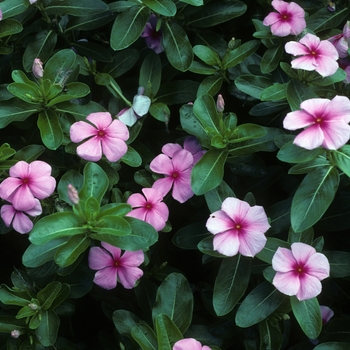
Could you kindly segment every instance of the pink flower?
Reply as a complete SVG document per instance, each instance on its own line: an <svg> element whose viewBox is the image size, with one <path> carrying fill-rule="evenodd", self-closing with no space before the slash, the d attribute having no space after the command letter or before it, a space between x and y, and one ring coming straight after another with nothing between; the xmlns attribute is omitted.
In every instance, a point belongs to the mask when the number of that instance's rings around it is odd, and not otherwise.
<svg viewBox="0 0 350 350"><path fill-rule="evenodd" d="M283 1L277 0L273 0L271 4L277 12L272 12L267 15L262 23L266 26L271 26L271 32L276 36L284 37L291 34L296 35L300 34L306 26L306 23L304 18L305 14L304 10L297 4L293 2L289 3Z"/></svg>
<svg viewBox="0 0 350 350"><path fill-rule="evenodd" d="M102 152L110 162L115 162L122 158L127 153L127 146L125 142L129 137L129 132L126 126L120 120L112 120L111 114L107 112L97 112L89 114L86 119L91 123L80 121L73 124L70 129L70 137L73 143L78 143L88 138L89 139L77 147L77 154L82 158L89 161L99 161L102 157Z"/></svg>
<svg viewBox="0 0 350 350"><path fill-rule="evenodd" d="M90 269L97 270L93 282L105 289L111 289L115 288L117 284L118 279L125 289L131 289L134 287L137 280L142 277L143 271L137 267L142 264L144 260L144 255L142 250L134 251L136 252L126 251L121 256L121 249L104 242L101 243L103 248L97 247L90 248L88 260Z"/></svg>
<svg viewBox="0 0 350 350"><path fill-rule="evenodd" d="M225 102L223 97L220 93L217 98L216 107L217 111L220 113L224 112L224 110Z"/></svg>
<svg viewBox="0 0 350 350"><path fill-rule="evenodd" d="M349 43L350 35L350 21L347 21L345 25L344 24L343 32L340 34L333 36L328 39L334 46L338 52L340 58L344 58L348 56Z"/></svg>
<svg viewBox="0 0 350 350"><path fill-rule="evenodd" d="M39 200L35 198L35 206L28 210L24 211L20 211L15 209L12 204L6 205L1 206L1 216L6 226L8 227L12 224L13 229L22 234L27 233L31 231L33 227L33 222L29 219L27 215L34 217L40 215L42 212L42 208Z"/></svg>
<svg viewBox="0 0 350 350"><path fill-rule="evenodd" d="M163 146L162 148L162 152L169 157L172 158L175 153L180 150L184 149L190 152L192 155L194 159L194 164L196 164L206 151L201 149L202 148L196 137L192 136L190 136L185 139L183 148L178 144L173 143L169 143Z"/></svg>
<svg viewBox="0 0 350 350"><path fill-rule="evenodd" d="M285 44L285 48L286 52L294 56L301 56L291 61L292 68L299 69L303 69L308 71L312 71L314 70L324 77L330 76L336 72L338 68L338 63L336 62L339 57L337 50L328 40L321 40L316 36L312 34L306 34L299 42L291 41Z"/></svg>
<svg viewBox="0 0 350 350"><path fill-rule="evenodd" d="M291 296L296 296L300 301L310 299L320 294L322 289L321 281L329 276L330 268L329 262L325 255L321 253L317 253L313 247L303 243L298 242L291 245L291 250L279 247L273 257L272 262L272 267L277 272L273 280L273 284L281 293Z"/></svg>
<svg viewBox="0 0 350 350"><path fill-rule="evenodd" d="M161 154L154 158L150 164L150 168L153 172L166 175L165 177L155 181L152 187L160 192L163 197L173 188L172 194L173 198L181 203L183 203L193 196L194 194L191 188L190 179L194 161L192 154L188 151L183 149L174 153L172 159L165 154Z"/></svg>
<svg viewBox="0 0 350 350"><path fill-rule="evenodd" d="M141 34L141 37L144 37L147 47L151 49L156 53L158 54L164 51L162 44L162 34L160 30L158 31L156 30L158 18L153 14L151 14L149 18L149 21L147 22L143 31Z"/></svg>
<svg viewBox="0 0 350 350"><path fill-rule="evenodd" d="M56 184L56 180L51 176L51 166L42 161L35 161L29 164L24 161L20 161L11 167L9 173L10 177L5 179L0 185L0 197L7 201L12 203L13 207L18 211L27 211L32 209L38 204L35 198L42 199L49 197L54 191Z"/></svg>
<svg viewBox="0 0 350 350"><path fill-rule="evenodd" d="M314 149L321 146L327 149L337 149L346 144L350 137L350 127L348 124L350 121L350 102L348 98L344 96L335 96L332 100L317 98L310 99L302 102L300 106L301 110L295 111L288 113L284 120L283 125L285 129L294 130L302 128L307 128L296 136L293 143L308 150Z"/></svg>
<svg viewBox="0 0 350 350"><path fill-rule="evenodd" d="M157 231L162 230L165 226L169 216L169 212L168 208L165 203L162 203L163 197L158 191L153 188L143 188L142 191L144 195L138 194L133 194L128 198L127 203L133 207L133 210L126 215L130 216L146 222L153 226Z"/></svg>
<svg viewBox="0 0 350 350"><path fill-rule="evenodd" d="M43 69L43 65L40 59L39 58L35 58L32 67L32 72L34 76L38 79L43 77L44 70Z"/></svg>
<svg viewBox="0 0 350 350"><path fill-rule="evenodd" d="M126 108L120 111L117 116L120 121L122 121L125 125L130 126L134 125L136 123L137 119L147 114L151 104L151 99L147 96L143 95L143 88L139 88L139 93L138 94L134 96L132 107L128 108ZM141 89L142 92L140 92Z"/></svg>
<svg viewBox="0 0 350 350"><path fill-rule="evenodd" d="M180 340L175 343L172 350L212 350L207 346L202 346L202 344L198 341L192 338L187 338Z"/></svg>
<svg viewBox="0 0 350 350"><path fill-rule="evenodd" d="M70 184L68 184L67 188L67 192L69 200L71 201L73 205L77 205L78 204L80 200L78 192L74 186Z"/></svg>
<svg viewBox="0 0 350 350"><path fill-rule="evenodd" d="M213 249L226 256L235 256L238 252L244 256L253 257L263 249L267 240L264 234L270 227L268 220L263 207L257 205L252 207L247 203L236 198L228 197L222 203L221 210L212 213L207 221L206 226L209 232L215 235L213 242Z"/></svg>

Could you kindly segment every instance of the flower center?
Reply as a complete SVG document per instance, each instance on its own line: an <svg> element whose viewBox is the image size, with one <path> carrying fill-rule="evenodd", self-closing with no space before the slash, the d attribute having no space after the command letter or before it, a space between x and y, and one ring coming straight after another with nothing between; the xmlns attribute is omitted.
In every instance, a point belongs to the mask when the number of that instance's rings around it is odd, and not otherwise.
<svg viewBox="0 0 350 350"><path fill-rule="evenodd" d="M236 229L240 230L241 229L241 225L240 224L236 224L235 227Z"/></svg>
<svg viewBox="0 0 350 350"><path fill-rule="evenodd" d="M152 209L152 204L150 203L146 203L146 204L145 208L149 210Z"/></svg>
<svg viewBox="0 0 350 350"><path fill-rule="evenodd" d="M316 118L315 122L319 124L323 123L322 122L322 118L318 117L319 118Z"/></svg>
<svg viewBox="0 0 350 350"><path fill-rule="evenodd" d="M285 15L282 15L282 17L284 20L288 20L289 18L287 14L283 14Z"/></svg>
<svg viewBox="0 0 350 350"><path fill-rule="evenodd" d="M117 267L121 266L120 265L120 264L119 260L115 260L114 262L114 266Z"/></svg>
<svg viewBox="0 0 350 350"><path fill-rule="evenodd" d="M310 53L312 56L317 56L317 52L313 50L311 50Z"/></svg>
<svg viewBox="0 0 350 350"><path fill-rule="evenodd" d="M100 137L104 137L105 135L105 134L104 130L99 130L98 133L99 138Z"/></svg>
<svg viewBox="0 0 350 350"><path fill-rule="evenodd" d="M25 185L29 183L29 179L27 178L23 178L22 181L23 184Z"/></svg>
<svg viewBox="0 0 350 350"><path fill-rule="evenodd" d="M305 271L303 271L303 267L299 266L297 266L296 271L297 273L301 274Z"/></svg>
<svg viewBox="0 0 350 350"><path fill-rule="evenodd" d="M175 179L178 178L179 175L178 172L173 172L171 176Z"/></svg>

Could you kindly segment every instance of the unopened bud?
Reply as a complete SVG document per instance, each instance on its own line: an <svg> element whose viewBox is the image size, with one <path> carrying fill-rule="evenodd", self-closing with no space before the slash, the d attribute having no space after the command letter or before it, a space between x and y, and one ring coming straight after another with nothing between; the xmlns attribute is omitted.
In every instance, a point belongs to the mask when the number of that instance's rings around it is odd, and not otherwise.
<svg viewBox="0 0 350 350"><path fill-rule="evenodd" d="M79 196L78 192L74 186L70 184L68 184L68 197L72 204L77 205L79 202Z"/></svg>
<svg viewBox="0 0 350 350"><path fill-rule="evenodd" d="M221 94L219 94L217 98L216 107L218 112L222 113L224 110L225 103L223 98Z"/></svg>
<svg viewBox="0 0 350 350"><path fill-rule="evenodd" d="M14 330L12 331L11 332L11 337L17 339L20 335L20 334L19 330Z"/></svg>
<svg viewBox="0 0 350 350"><path fill-rule="evenodd" d="M29 303L28 306L30 309L34 311L38 309L40 307L35 303Z"/></svg>
<svg viewBox="0 0 350 350"><path fill-rule="evenodd" d="M138 93L136 94L140 95L143 95L145 90L144 87L140 86L138 89Z"/></svg>
<svg viewBox="0 0 350 350"><path fill-rule="evenodd" d="M35 58L33 63L32 70L33 75L38 79L43 77L44 70L43 69L43 65L40 59L39 58Z"/></svg>
<svg viewBox="0 0 350 350"><path fill-rule="evenodd" d="M289 320L290 318L291 317L287 314L283 314L282 317L284 320Z"/></svg>
<svg viewBox="0 0 350 350"><path fill-rule="evenodd" d="M235 46L235 42L236 40L233 36L232 39L229 41L228 46L229 49L233 49Z"/></svg>

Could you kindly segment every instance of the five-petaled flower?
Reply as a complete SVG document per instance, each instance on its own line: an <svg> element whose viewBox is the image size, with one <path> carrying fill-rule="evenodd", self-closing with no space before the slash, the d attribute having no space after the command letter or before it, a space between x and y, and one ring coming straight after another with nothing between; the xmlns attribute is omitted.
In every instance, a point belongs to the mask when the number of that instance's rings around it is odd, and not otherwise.
<svg viewBox="0 0 350 350"><path fill-rule="evenodd" d="M350 21L347 21L345 25L344 24L343 32L340 34L333 36L328 39L335 47L338 52L340 58L344 58L348 56L349 43L350 37Z"/></svg>
<svg viewBox="0 0 350 350"><path fill-rule="evenodd" d="M102 157L103 153L110 162L115 162L121 159L126 153L128 148L125 142L129 137L129 132L125 124L118 120L112 120L111 114L107 112L97 112L89 114L86 118L90 123L83 121L75 122L70 129L70 137L73 143L78 143L86 139L88 139L77 147L77 154L82 158L89 161L99 161Z"/></svg>
<svg viewBox="0 0 350 350"><path fill-rule="evenodd" d="M9 173L10 177L6 178L0 185L0 197L5 200L11 203L16 210L26 212L34 208L38 204L35 198L42 199L49 197L54 191L56 184L56 180L51 175L51 166L43 161L35 161L29 164L24 161L20 161L10 168Z"/></svg>
<svg viewBox="0 0 350 350"><path fill-rule="evenodd" d="M316 36L309 33L304 36L299 42L291 41L285 44L285 48L286 52L294 56L301 56L291 61L292 68L297 69L303 69L309 71L316 70L322 77L330 76L336 72L339 67L337 61L339 57L338 52L332 43L327 40L321 40Z"/></svg>
<svg viewBox="0 0 350 350"><path fill-rule="evenodd" d="M277 272L273 280L273 285L281 292L289 296L296 296L300 301L310 299L320 294L322 289L321 281L329 276L330 268L328 260L324 254L316 252L315 248L304 243L296 242L291 245L291 250L286 248L278 248L272 259L272 267Z"/></svg>
<svg viewBox="0 0 350 350"><path fill-rule="evenodd" d="M227 197L222 203L221 210L212 213L207 221L206 226L209 232L215 235L213 241L213 249L226 256L235 256L238 252L244 256L253 257L263 249L267 240L264 233L270 228L269 222L263 207L256 205L251 207L248 203L232 197Z"/></svg>
<svg viewBox="0 0 350 350"><path fill-rule="evenodd" d="M191 153L183 148L173 153L172 159L165 154L161 154L154 158L150 164L150 169L156 173L165 175L165 177L155 181L152 187L160 192L164 197L173 187L172 194L173 198L181 203L183 203L193 196L194 194L191 188L191 172L194 163L194 159Z"/></svg>
<svg viewBox="0 0 350 350"><path fill-rule="evenodd" d="M137 119L143 116L148 113L151 103L151 101L149 97L144 95L143 94L144 89L140 86L138 94L134 96L132 107L122 109L117 115L118 119L124 123L125 125L130 126L134 125L136 123Z"/></svg>
<svg viewBox="0 0 350 350"><path fill-rule="evenodd" d="M134 251L125 251L123 255L121 253L121 249L113 246L103 241L101 244L103 248L97 247L90 248L88 260L90 269L97 270L93 282L105 289L114 289L117 285L117 281L118 279L125 289L131 289L134 287L137 280L142 277L143 271L138 266L142 264L144 260L144 255L142 250Z"/></svg>
<svg viewBox="0 0 350 350"><path fill-rule="evenodd" d="M172 350L212 350L207 346L202 346L202 344L200 342L193 338L187 338L180 340L175 343Z"/></svg>
<svg viewBox="0 0 350 350"><path fill-rule="evenodd" d="M306 23L304 18L305 14L304 10L297 4L293 2L289 3L283 1L277 0L273 0L271 4L277 12L272 12L267 15L262 23L266 26L271 26L271 32L276 36L284 37L291 34L296 35L300 34L306 27Z"/></svg>
<svg viewBox="0 0 350 350"><path fill-rule="evenodd" d="M141 34L141 37L144 37L147 47L151 49L156 53L158 54L164 51L162 44L162 34L161 30L156 30L158 18L153 14L151 14L149 18L149 21L147 22L143 31Z"/></svg>
<svg viewBox="0 0 350 350"><path fill-rule="evenodd" d="M128 198L127 203L131 205L133 209L127 215L149 223L151 225L158 231L162 230L165 226L169 216L169 212L168 208L166 204L162 202L163 197L158 191L153 188L143 188L142 191L144 196L138 193L133 194Z"/></svg>
<svg viewBox="0 0 350 350"><path fill-rule="evenodd" d="M300 106L301 110L295 111L288 113L283 122L284 129L293 130L303 128L307 128L295 137L294 144L309 150L322 146L323 148L335 150L346 144L350 137L350 127L348 124L350 121L350 102L348 98L344 96L335 96L332 100L315 98L303 101Z"/></svg>

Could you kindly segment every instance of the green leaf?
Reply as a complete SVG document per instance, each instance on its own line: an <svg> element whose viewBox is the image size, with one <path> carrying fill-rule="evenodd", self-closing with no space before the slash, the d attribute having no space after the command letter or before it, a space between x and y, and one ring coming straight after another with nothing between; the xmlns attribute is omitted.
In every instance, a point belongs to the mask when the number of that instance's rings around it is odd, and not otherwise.
<svg viewBox="0 0 350 350"><path fill-rule="evenodd" d="M8 20L4 20L0 21L0 38L6 37L15 34L20 33L23 29L22 24L16 20L14 19L6 19Z"/></svg>
<svg viewBox="0 0 350 350"><path fill-rule="evenodd" d="M18 151L14 157L14 159L19 160L23 160L29 163L30 163L35 160L45 151L45 147L42 145L38 145L32 144L22 148Z"/></svg>
<svg viewBox="0 0 350 350"><path fill-rule="evenodd" d="M319 167L328 167L330 166L330 162L325 157L321 156L317 157L319 158L312 159L314 160L304 162L293 166L289 169L288 174L305 174L310 172L316 168Z"/></svg>
<svg viewBox="0 0 350 350"><path fill-rule="evenodd" d="M316 33L323 31L327 29L334 28L343 23L349 14L349 8L345 7L334 12L331 12L326 9L326 7L323 7L311 15L307 20L307 28Z"/></svg>
<svg viewBox="0 0 350 350"><path fill-rule="evenodd" d="M210 234L206 232L205 226L205 222L195 222L184 227L177 231L173 237L172 242L177 246L183 249L197 250L198 243Z"/></svg>
<svg viewBox="0 0 350 350"><path fill-rule="evenodd" d="M263 90L272 85L272 81L266 77L253 75L249 74L244 74L235 79L234 83L235 83L236 87L243 92L257 99L260 99L260 96L263 91Z"/></svg>
<svg viewBox="0 0 350 350"><path fill-rule="evenodd" d="M145 26L147 21L150 14L150 9L145 6L132 6L119 14L114 22L112 29L111 35L110 44L113 50L121 50L126 48L129 46L139 38Z"/></svg>
<svg viewBox="0 0 350 350"><path fill-rule="evenodd" d="M313 85L320 86L328 86L335 83L343 81L346 79L346 72L340 68L338 68L338 69L333 75L326 77L319 76L315 79L311 80L311 82L309 82Z"/></svg>
<svg viewBox="0 0 350 350"><path fill-rule="evenodd" d="M77 42L71 44L74 49L82 56L89 57L89 59L101 62L112 62L113 59L111 54L109 50L103 46L95 43L89 42Z"/></svg>
<svg viewBox="0 0 350 350"><path fill-rule="evenodd" d="M40 343L44 346L52 346L55 344L60 324L60 320L59 318L54 311L45 311L41 314L42 318L40 323L38 327L35 332L36 336L40 339Z"/></svg>
<svg viewBox="0 0 350 350"><path fill-rule="evenodd" d="M153 11L158 14L161 15L168 17L172 17L176 15L176 10L177 12L176 6L173 1L169 0L144 0L141 2L147 6Z"/></svg>
<svg viewBox="0 0 350 350"><path fill-rule="evenodd" d="M350 145L344 145L344 146L337 150L332 150L331 153L331 157L333 161L333 163L349 177L350 177Z"/></svg>
<svg viewBox="0 0 350 350"><path fill-rule="evenodd" d="M62 237L62 238L52 240L42 245L38 245L32 244L27 248L22 257L22 261L25 266L35 268L33 267L38 267L51 260L54 260L54 256L57 249L66 243L67 239Z"/></svg>
<svg viewBox="0 0 350 350"><path fill-rule="evenodd" d="M131 211L131 207L129 204L125 203L110 203L101 207L100 213L97 217L97 219L99 219L103 216L107 215L118 216L123 216Z"/></svg>
<svg viewBox="0 0 350 350"><path fill-rule="evenodd" d="M249 124L251 123L247 124L242 124L236 127L230 135L229 138L229 143L238 143L253 139L260 138L266 135L267 133L266 129L264 127L254 124Z"/></svg>
<svg viewBox="0 0 350 350"><path fill-rule="evenodd" d="M140 70L139 85L140 86L145 88L145 95L150 96L151 98L155 96L158 92L160 86L161 78L162 67L160 58L156 53L152 52L144 59Z"/></svg>
<svg viewBox="0 0 350 350"><path fill-rule="evenodd" d="M347 350L349 349L350 343L340 342L326 342L316 346L313 350Z"/></svg>
<svg viewBox="0 0 350 350"><path fill-rule="evenodd" d="M217 94L220 90L224 79L222 76L218 75L214 75L212 76L206 77L201 83L198 89L197 93L197 97L199 97L205 95L209 95L213 96Z"/></svg>
<svg viewBox="0 0 350 350"><path fill-rule="evenodd" d="M138 60L140 55L138 50L134 49L126 49L117 52L113 57L113 62L109 63L104 67L103 72L109 74L112 78L116 78L124 74L130 70ZM144 86L141 83L140 86Z"/></svg>
<svg viewBox="0 0 350 350"><path fill-rule="evenodd" d="M186 3L191 5L194 6L202 6L203 4L203 0L180 0L180 2Z"/></svg>
<svg viewBox="0 0 350 350"><path fill-rule="evenodd" d="M38 32L34 40L30 42L25 51L23 55L23 66L26 72L32 71L32 66L35 58L40 58L44 64L50 57L55 47L57 40L57 34L52 30L48 31L46 30Z"/></svg>
<svg viewBox="0 0 350 350"><path fill-rule="evenodd" d="M30 301L26 299L22 298L18 296L9 289L10 288L3 284L0 287L0 300L3 304L8 305L27 306Z"/></svg>
<svg viewBox="0 0 350 350"><path fill-rule="evenodd" d="M161 102L155 102L157 103L152 103L151 107L150 105L149 113L156 119L167 124L169 121L170 114L170 110L167 105Z"/></svg>
<svg viewBox="0 0 350 350"><path fill-rule="evenodd" d="M1 1L2 19L3 20L9 17L13 17L24 12L28 9L23 0L6 0L2 2Z"/></svg>
<svg viewBox="0 0 350 350"><path fill-rule="evenodd" d="M137 326L141 321L138 317L131 312L126 310L119 309L119 310L114 311L112 316L113 322L116 328L121 335L130 335L133 328Z"/></svg>
<svg viewBox="0 0 350 350"><path fill-rule="evenodd" d="M61 103L55 106L56 112L64 113L68 113L72 115L78 120L85 120L87 115L91 113L97 112L106 111L101 105L95 102L91 101L87 104L85 105L75 104L77 103L65 102Z"/></svg>
<svg viewBox="0 0 350 350"><path fill-rule="evenodd" d="M63 92L58 96L57 96L50 101L47 105L48 107L53 106L56 104L66 101L70 101L70 100L79 98L84 97L90 93L90 89L89 86L83 83L77 82L73 82L66 85L65 86L65 92Z"/></svg>
<svg viewBox="0 0 350 350"><path fill-rule="evenodd" d="M257 50L261 43L257 40L252 40L242 44L242 45L226 54L222 62L223 68L226 69L231 68L241 63L242 62L253 53Z"/></svg>
<svg viewBox="0 0 350 350"><path fill-rule="evenodd" d="M286 97L292 111L299 110L300 108L300 104L307 99L315 98L319 97L311 90L311 88L296 80L291 80L288 84L286 92Z"/></svg>
<svg viewBox="0 0 350 350"><path fill-rule="evenodd" d="M197 45L193 47L193 53L205 63L210 66L219 66L221 65L221 61L220 57L217 52L212 50L210 47L202 45Z"/></svg>
<svg viewBox="0 0 350 350"><path fill-rule="evenodd" d="M216 211L221 210L222 204L222 203L226 198L231 197L236 197L235 193L232 190L225 181L222 181L217 187L205 193L205 199L208 207L211 213L215 212Z"/></svg>
<svg viewBox="0 0 350 350"><path fill-rule="evenodd" d="M340 251L323 251L324 255L326 255L330 265L330 276L333 278L340 278L349 277L350 275L350 252Z"/></svg>
<svg viewBox="0 0 350 350"><path fill-rule="evenodd" d="M157 335L158 345L158 349L167 350L172 350L174 343L183 338L182 334L175 324L168 315L164 314L158 314L155 320L155 326Z"/></svg>
<svg viewBox="0 0 350 350"><path fill-rule="evenodd" d="M37 298L43 310L48 310L59 293L62 287L61 283L56 281L52 281L54 282L49 283L46 287L37 293Z"/></svg>
<svg viewBox="0 0 350 350"><path fill-rule="evenodd" d="M194 14L189 17L188 25L198 28L205 28L217 25L217 24L224 23L232 19L240 16L244 14L247 9L247 5L240 1L222 0L218 3L209 3L204 6L198 10L194 12Z"/></svg>
<svg viewBox="0 0 350 350"><path fill-rule="evenodd" d="M158 315L163 314L167 315L172 320L179 330L183 333L187 330L191 323L193 308L193 295L187 279L181 273L172 273L166 277L158 289L155 302L152 311L152 317L155 324L158 316Z"/></svg>
<svg viewBox="0 0 350 350"><path fill-rule="evenodd" d="M6 333L10 333L15 329L19 330L19 331L24 333L25 332L27 327L24 319L19 319L21 320L16 319L15 316L4 315L0 315L0 332Z"/></svg>
<svg viewBox="0 0 350 350"><path fill-rule="evenodd" d="M42 102L43 98L41 94L38 86L34 87L25 83L20 83L14 82L16 83L12 83L7 86L8 91L14 95L15 96L28 103L36 105L41 102Z"/></svg>
<svg viewBox="0 0 350 350"><path fill-rule="evenodd" d="M318 167L306 175L296 192L292 201L291 214L291 223L294 231L299 232L303 231L314 225L321 218L332 202L339 185L339 175L337 169L333 167Z"/></svg>
<svg viewBox="0 0 350 350"><path fill-rule="evenodd" d="M285 100L286 98L286 92L288 84L289 83L279 84L277 83L263 90L259 98L263 101L276 101Z"/></svg>
<svg viewBox="0 0 350 350"><path fill-rule="evenodd" d="M56 150L61 144L63 140L63 132L59 122L59 118L55 111L51 109L46 109L39 113L37 124L40 131L40 134L43 142L46 147L52 150Z"/></svg>
<svg viewBox="0 0 350 350"><path fill-rule="evenodd" d="M131 335L134 340L141 346L142 350L157 350L158 348L157 343L157 339L156 335L152 329L145 323L139 323L138 325L134 326L131 330Z"/></svg>
<svg viewBox="0 0 350 350"><path fill-rule="evenodd" d="M75 235L70 238L66 244L62 245L57 249L55 254L54 259L57 265L61 267L66 267L71 265L76 262L79 256L89 248L91 240L88 236L84 235Z"/></svg>
<svg viewBox="0 0 350 350"><path fill-rule="evenodd" d="M279 329L278 325L275 325L273 321L267 320L265 320L259 323L260 339L260 349L281 349L282 344L283 340L283 337Z"/></svg>
<svg viewBox="0 0 350 350"><path fill-rule="evenodd" d="M121 161L128 165L132 167L139 167L142 163L142 159L139 153L134 149L130 146L128 146L128 148L127 152L121 159Z"/></svg>
<svg viewBox="0 0 350 350"><path fill-rule="evenodd" d="M99 235L103 235L124 236L131 234L131 228L126 219L118 216L110 215L100 215L98 221L92 224L91 230ZM95 235L93 236L98 239Z"/></svg>
<svg viewBox="0 0 350 350"><path fill-rule="evenodd" d="M184 72L189 68L193 60L193 52L191 44L184 29L177 23L171 20L169 21L165 21L162 27L163 42L164 50L169 61L172 66L178 70Z"/></svg>
<svg viewBox="0 0 350 350"><path fill-rule="evenodd" d="M193 105L193 112L205 129L213 130L215 133L219 133L219 127L220 123L219 120L220 116L219 116L216 108L216 104L213 97L209 95L204 95L197 98Z"/></svg>
<svg viewBox="0 0 350 350"><path fill-rule="evenodd" d="M51 13L55 15L60 15L85 16L107 11L109 9L107 4L100 0L85 0L82 2L78 2L74 0L54 0L49 2L48 6L45 7L45 11L48 13Z"/></svg>
<svg viewBox="0 0 350 350"><path fill-rule="evenodd" d="M272 263L272 259L275 253L279 247L281 247L290 249L290 243L288 243L284 241L277 238L271 237L267 237L267 241L263 249L257 254L256 255L257 258L265 262L270 264Z"/></svg>
<svg viewBox="0 0 350 350"><path fill-rule="evenodd" d="M284 45L278 45L280 46L268 48L265 52L261 60L261 65L260 65L262 74L266 74L269 73L273 71L278 67L284 53Z"/></svg>
<svg viewBox="0 0 350 350"><path fill-rule="evenodd" d="M7 143L5 143L0 146L0 162L2 162L6 160L12 156L16 154L16 151L10 147L11 146Z"/></svg>
<svg viewBox="0 0 350 350"><path fill-rule="evenodd" d="M285 300L287 297L275 289L273 285L268 282L263 282L250 292L244 300L237 311L235 320L238 327L246 328L258 323L262 321L272 314Z"/></svg>
<svg viewBox="0 0 350 350"><path fill-rule="evenodd" d="M224 316L230 312L244 294L247 288L250 279L251 259L243 257L240 253L238 255L232 258L223 259L215 281L213 299L213 305L217 316Z"/></svg>
<svg viewBox="0 0 350 350"><path fill-rule="evenodd" d="M200 83L194 81L188 80L177 80L161 85L160 90L157 97L157 102L161 102L167 105L180 104L187 103L196 100L196 92Z"/></svg>
<svg viewBox="0 0 350 350"><path fill-rule="evenodd" d="M300 301L293 295L290 300L293 313L299 324L306 336L311 339L316 339L321 332L322 328L322 323L321 312L319 304L317 298L314 298L306 300Z"/></svg>
<svg viewBox="0 0 350 350"><path fill-rule="evenodd" d="M191 72L198 74L208 75L212 75L218 72L218 69L210 66L201 62L193 60L188 70Z"/></svg>
<svg viewBox="0 0 350 350"><path fill-rule="evenodd" d="M291 163L302 163L311 161L315 159L324 152L324 149L320 147L315 149L309 150L296 145L291 141L282 146L277 155L278 159L284 162Z"/></svg>
<svg viewBox="0 0 350 350"><path fill-rule="evenodd" d="M42 218L35 224L30 234L29 239L33 244L40 245L44 244L54 239L61 237L77 235L85 233L88 230L82 226L81 219L71 212L58 212Z"/></svg>
<svg viewBox="0 0 350 350"><path fill-rule="evenodd" d="M101 203L103 197L108 187L109 183L107 175L101 167L95 163L90 162L85 165L83 173L84 177L84 183L82 188L79 194L80 199L84 201L88 199L89 197L93 197L98 200L99 203Z"/></svg>
<svg viewBox="0 0 350 350"><path fill-rule="evenodd" d="M196 195L200 195L205 193L217 187L221 182L223 178L224 172L224 166L228 155L227 151L216 150L215 149L207 151L203 156L195 165L192 170L191 175L191 186L193 191Z"/></svg>
<svg viewBox="0 0 350 350"><path fill-rule="evenodd" d="M114 19L116 15L112 12L109 11L95 14L86 15L79 17L71 17L68 22L65 29L65 33L66 33L73 30L87 30L85 31L96 29L108 23Z"/></svg>

